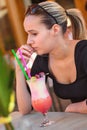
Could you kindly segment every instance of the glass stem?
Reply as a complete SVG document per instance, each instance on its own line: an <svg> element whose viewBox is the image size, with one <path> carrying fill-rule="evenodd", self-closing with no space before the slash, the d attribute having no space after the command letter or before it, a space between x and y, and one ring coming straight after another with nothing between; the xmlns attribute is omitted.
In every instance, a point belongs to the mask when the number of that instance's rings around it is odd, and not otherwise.
<svg viewBox="0 0 87 130"><path fill-rule="evenodd" d="M45 113L43 114L44 118L44 123L43 121L44 124L49 122L48 118L47 113Z"/></svg>
<svg viewBox="0 0 87 130"><path fill-rule="evenodd" d="M40 126L43 127L45 127L52 124L53 123L55 122L53 121L49 121L47 114L48 113L44 113L43 112L44 120L41 124Z"/></svg>

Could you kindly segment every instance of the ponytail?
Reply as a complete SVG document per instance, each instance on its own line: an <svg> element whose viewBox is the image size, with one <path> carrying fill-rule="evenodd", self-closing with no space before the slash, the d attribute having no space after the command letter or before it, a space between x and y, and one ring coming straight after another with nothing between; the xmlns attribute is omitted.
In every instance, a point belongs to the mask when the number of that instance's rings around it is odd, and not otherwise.
<svg viewBox="0 0 87 130"><path fill-rule="evenodd" d="M71 22L72 29L73 39L77 39L82 40L83 39L87 39L86 28L85 20L84 19L82 14L80 10L76 9L72 8L74 9L68 9L66 12L67 16L68 16Z"/></svg>

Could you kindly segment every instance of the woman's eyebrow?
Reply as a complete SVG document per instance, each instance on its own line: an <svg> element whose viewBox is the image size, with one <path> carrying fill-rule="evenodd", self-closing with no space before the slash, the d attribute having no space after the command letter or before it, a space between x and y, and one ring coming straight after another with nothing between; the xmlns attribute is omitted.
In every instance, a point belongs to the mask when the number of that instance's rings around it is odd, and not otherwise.
<svg viewBox="0 0 87 130"><path fill-rule="evenodd" d="M28 32L35 32L37 30L34 30L30 29L32 30L28 30Z"/></svg>

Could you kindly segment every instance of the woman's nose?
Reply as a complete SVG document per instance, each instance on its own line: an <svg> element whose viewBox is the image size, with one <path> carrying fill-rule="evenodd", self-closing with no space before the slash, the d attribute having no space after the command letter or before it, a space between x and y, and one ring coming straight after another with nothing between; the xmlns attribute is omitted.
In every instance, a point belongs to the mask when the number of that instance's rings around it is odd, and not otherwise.
<svg viewBox="0 0 87 130"><path fill-rule="evenodd" d="M27 44L29 45L33 44L33 40L32 39L28 37L27 40Z"/></svg>

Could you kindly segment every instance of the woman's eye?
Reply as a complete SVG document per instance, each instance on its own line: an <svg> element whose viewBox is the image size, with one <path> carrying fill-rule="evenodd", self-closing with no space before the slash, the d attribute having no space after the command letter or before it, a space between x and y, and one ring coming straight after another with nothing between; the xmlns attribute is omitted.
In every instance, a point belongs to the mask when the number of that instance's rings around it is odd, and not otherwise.
<svg viewBox="0 0 87 130"><path fill-rule="evenodd" d="M34 35L34 36L38 34L36 33L31 34Z"/></svg>

